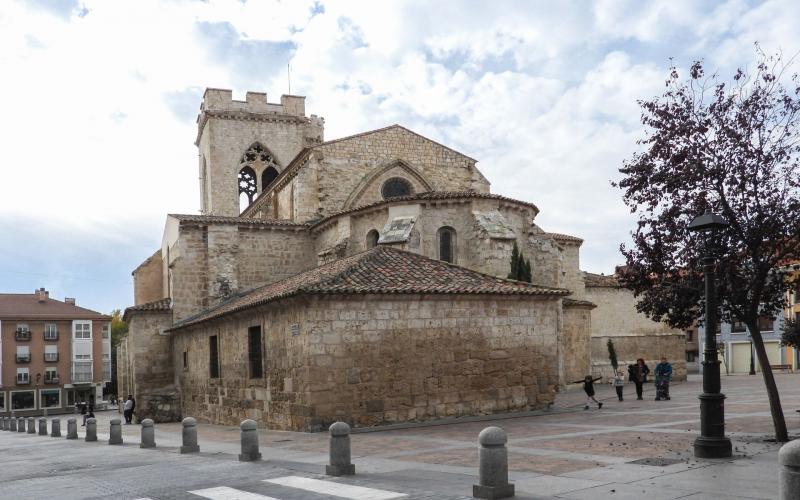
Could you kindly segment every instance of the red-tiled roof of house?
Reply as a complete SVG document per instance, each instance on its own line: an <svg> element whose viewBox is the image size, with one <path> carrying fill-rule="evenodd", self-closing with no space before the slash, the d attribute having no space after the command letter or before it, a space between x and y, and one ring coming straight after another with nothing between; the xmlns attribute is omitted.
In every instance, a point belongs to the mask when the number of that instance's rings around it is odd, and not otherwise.
<svg viewBox="0 0 800 500"><path fill-rule="evenodd" d="M584 240L581 238L565 234L559 233L545 233L549 236L558 241L569 242L582 243Z"/></svg>
<svg viewBox="0 0 800 500"><path fill-rule="evenodd" d="M284 219L275 219L253 218L232 216L199 215L185 214L170 214L168 215L182 222L206 224L212 224L216 223L227 224L252 225L257 226L279 226L296 227L303 228L309 225L305 223L299 223Z"/></svg>
<svg viewBox="0 0 800 500"><path fill-rule="evenodd" d="M621 286L616 276L612 275L605 275L586 272L583 272L585 286L590 287L619 287Z"/></svg>
<svg viewBox="0 0 800 500"><path fill-rule="evenodd" d="M171 310L171 298L164 298L154 301L140 304L126 308L123 315L123 321L127 322L130 314L136 312L144 311L149 312L151 311L156 312L166 312Z"/></svg>
<svg viewBox="0 0 800 500"><path fill-rule="evenodd" d="M215 307L183 320L174 326L173 330L192 325L228 314L292 296L304 294L465 294L532 295L560 297L570 293L567 289L547 287L494 277L441 261L389 247L379 246L365 252L327 264L278 282L233 297Z"/></svg>
<svg viewBox="0 0 800 500"><path fill-rule="evenodd" d="M47 297L40 301L38 292L30 294L0 294L0 319L23 319L35 320L39 319L60 320L67 320L80 319L91 320L95 319L102 320L111 320L110 316L66 302Z"/></svg>

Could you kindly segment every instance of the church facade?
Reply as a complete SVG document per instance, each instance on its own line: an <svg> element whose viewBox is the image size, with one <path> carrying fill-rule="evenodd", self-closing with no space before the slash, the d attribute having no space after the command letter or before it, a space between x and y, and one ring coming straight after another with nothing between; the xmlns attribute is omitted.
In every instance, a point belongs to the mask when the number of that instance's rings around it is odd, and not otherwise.
<svg viewBox="0 0 800 500"><path fill-rule="evenodd" d="M492 194L474 159L397 125L325 142L323 118L306 114L303 97L282 96L280 104L268 103L265 94L248 93L245 101L235 101L228 90L207 89L197 118L201 215L168 214L161 247L133 272L135 305L124 312L131 330L119 350L121 393L135 393L143 416L167 421L185 413L206 422L234 424L247 417L271 428L316 431L339 419L360 426L544 408L553 402L556 388L592 372L592 303L586 297L585 275L579 269L580 238L545 231L534 222L539 210L534 204ZM514 245L530 260L532 284L507 280Z"/></svg>

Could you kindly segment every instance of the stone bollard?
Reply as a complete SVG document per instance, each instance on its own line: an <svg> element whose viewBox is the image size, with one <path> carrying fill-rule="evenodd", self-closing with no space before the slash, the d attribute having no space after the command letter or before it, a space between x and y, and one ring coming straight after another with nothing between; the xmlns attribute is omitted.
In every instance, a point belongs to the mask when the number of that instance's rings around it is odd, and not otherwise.
<svg viewBox="0 0 800 500"><path fill-rule="evenodd" d="M93 442L97 441L97 424L95 418L88 418L86 421L86 429L85 442Z"/></svg>
<svg viewBox="0 0 800 500"><path fill-rule="evenodd" d="M154 423L152 419L145 419L141 421L141 437L140 448L155 448L156 446L154 432Z"/></svg>
<svg viewBox="0 0 800 500"><path fill-rule="evenodd" d="M58 418L52 418L51 421L51 432L50 436L53 437L61 437L60 426L60 419Z"/></svg>
<svg viewBox="0 0 800 500"><path fill-rule="evenodd" d="M29 434L34 434L36 433L36 429L35 418L33 417L28 417L27 422L27 427L28 425L27 432Z"/></svg>
<svg viewBox="0 0 800 500"><path fill-rule="evenodd" d="M38 435L43 436L48 436L47 425L47 419L41 416L38 420Z"/></svg>
<svg viewBox="0 0 800 500"><path fill-rule="evenodd" d="M326 466L326 474L332 476L355 475L355 468L351 461L350 434L350 426L344 422L335 422L329 428L330 437L329 454L330 464Z"/></svg>
<svg viewBox="0 0 800 500"><path fill-rule="evenodd" d="M252 461L257 461L261 459L261 455L259 451L259 443L258 438L257 423L252 420L248 419L241 422L240 426L241 436L241 452L239 456L239 461L245 462Z"/></svg>
<svg viewBox="0 0 800 500"><path fill-rule="evenodd" d="M781 467L779 477L779 500L795 500L800 497L800 440L795 440L785 444L780 448L778 457Z"/></svg>
<svg viewBox="0 0 800 500"><path fill-rule="evenodd" d="M26 432L26 418L20 416L17 420L17 426L18 432L22 433Z"/></svg>
<svg viewBox="0 0 800 500"><path fill-rule="evenodd" d="M182 445L180 448L180 454L192 453L196 453L200 451L197 438L197 423L195 418L187 417L182 420Z"/></svg>
<svg viewBox="0 0 800 500"><path fill-rule="evenodd" d="M108 442L109 445L116 445L123 444L121 425L121 422L119 418L115 418L110 420L110 436Z"/></svg>
<svg viewBox="0 0 800 500"><path fill-rule="evenodd" d="M12 431L17 431L17 419L12 417L9 421L9 430Z"/></svg>
<svg viewBox="0 0 800 500"><path fill-rule="evenodd" d="M67 419L67 432L66 439L78 439L77 426L77 421L75 417L71 417Z"/></svg>
<svg viewBox="0 0 800 500"><path fill-rule="evenodd" d="M488 427L481 431L478 438L479 444L479 484L473 486L473 498L496 499L513 497L515 492L514 484L508 484L508 462L506 445L507 439L506 433L500 427Z"/></svg>
<svg viewBox="0 0 800 500"><path fill-rule="evenodd" d="M2 429L3 431L7 431L8 429L8 417L2 417Z"/></svg>

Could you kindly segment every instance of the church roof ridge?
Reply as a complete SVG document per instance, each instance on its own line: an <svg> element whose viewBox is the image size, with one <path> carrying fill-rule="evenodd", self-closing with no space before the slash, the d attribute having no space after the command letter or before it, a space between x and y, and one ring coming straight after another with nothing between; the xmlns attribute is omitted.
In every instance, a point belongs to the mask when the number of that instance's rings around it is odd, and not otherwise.
<svg viewBox="0 0 800 500"><path fill-rule="evenodd" d="M571 242L581 242L585 241L582 238L574 236L561 233L549 232L548 231L547 235L558 241Z"/></svg>
<svg viewBox="0 0 800 500"><path fill-rule="evenodd" d="M233 216L205 215L183 214L168 214L169 217L172 217L182 222L203 223L214 224L212 223L233 224L270 226L309 227L309 223L302 223L296 222L286 219L273 219Z"/></svg>
<svg viewBox="0 0 800 500"><path fill-rule="evenodd" d="M375 294L460 294L503 295L531 295L560 297L570 294L569 290L543 286L496 277L413 253L385 246L378 246L364 252L326 264L283 280L238 294L218 305L176 323L170 330L176 330L271 302L302 294L321 295L335 294L346 295Z"/></svg>

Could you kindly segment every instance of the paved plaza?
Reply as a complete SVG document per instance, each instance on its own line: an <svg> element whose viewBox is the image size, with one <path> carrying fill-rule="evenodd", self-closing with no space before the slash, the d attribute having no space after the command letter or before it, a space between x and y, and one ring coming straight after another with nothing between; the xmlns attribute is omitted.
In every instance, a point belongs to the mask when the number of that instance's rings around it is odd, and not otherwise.
<svg viewBox="0 0 800 500"><path fill-rule="evenodd" d="M699 426L699 377L691 376L689 382L672 386L672 401L654 402L652 385L642 401L635 401L632 385L626 385L626 401L619 403L609 386L598 387L598 395L605 403L602 409L583 410L584 393L575 390L560 394L553 410L540 415L358 433L351 435L356 477L333 478L323 475L328 458L328 435L260 430L261 463L238 463L239 428L199 424L200 454L179 455L181 424L156 425L157 450L139 449L139 425L123 426L124 446L107 445L109 419L119 416L113 411L98 413L98 443L85 443L79 426L80 441L0 431L0 497L12 499L81 499L85 498L150 499L391 499L470 499L472 486L477 480L477 434L488 425L501 426L508 434L510 479L516 486L517 498L624 499L777 498L778 488L777 445L768 441L772 426L761 376L723 376L723 389L728 397L726 408L727 431L733 442L735 457L727 460L694 460L691 447ZM800 375L776 374L791 435L800 435ZM62 433L66 433L66 416L62 416Z"/></svg>

